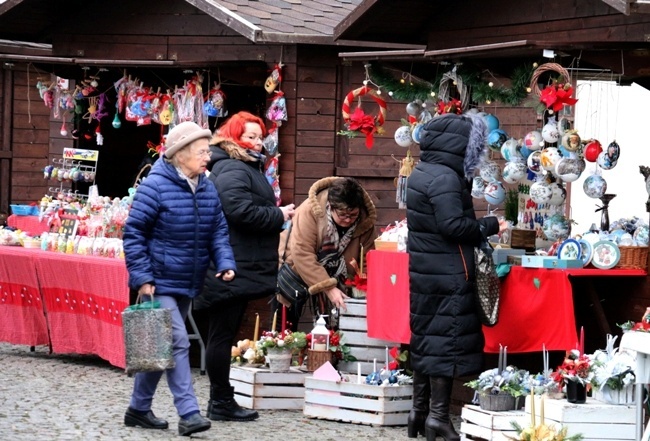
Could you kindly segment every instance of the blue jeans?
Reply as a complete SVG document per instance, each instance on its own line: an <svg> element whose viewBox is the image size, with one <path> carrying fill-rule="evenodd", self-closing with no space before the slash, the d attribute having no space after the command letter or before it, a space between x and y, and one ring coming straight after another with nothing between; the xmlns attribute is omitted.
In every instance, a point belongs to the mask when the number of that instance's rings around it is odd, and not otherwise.
<svg viewBox="0 0 650 441"><path fill-rule="evenodd" d="M198 402L193 387L189 359L189 353L190 343L185 322L192 300L188 297L176 297L160 295L156 295L154 299L160 302L162 308L172 309L172 326L174 369L166 369L167 382L174 399L174 404L179 415L184 415L199 410ZM130 407L139 411L147 411L151 409L154 394L164 371L142 372L135 375L134 386L130 402ZM143 296L143 302L150 300L149 296Z"/></svg>

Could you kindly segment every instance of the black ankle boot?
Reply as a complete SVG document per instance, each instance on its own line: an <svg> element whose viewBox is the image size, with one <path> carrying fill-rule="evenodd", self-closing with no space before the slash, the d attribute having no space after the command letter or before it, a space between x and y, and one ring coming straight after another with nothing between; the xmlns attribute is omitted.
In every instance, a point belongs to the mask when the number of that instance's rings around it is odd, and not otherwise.
<svg viewBox="0 0 650 441"><path fill-rule="evenodd" d="M251 421L256 420L259 416L258 411L243 408L238 404L234 398L234 388L230 387L222 389L211 388L211 398L208 404L207 416L210 420L219 421Z"/></svg>
<svg viewBox="0 0 650 441"><path fill-rule="evenodd" d="M437 436L443 437L445 441L460 441L460 437L451 423L449 417L449 406L451 398L452 384L453 379L446 377L429 377L431 395L429 405L429 414L425 422L426 441L435 441Z"/></svg>
<svg viewBox="0 0 650 441"><path fill-rule="evenodd" d="M413 404L407 420L407 433L409 438L417 438L418 434L424 437L425 435L425 421L429 412L430 386L429 381L429 377L414 371L413 374Z"/></svg>
<svg viewBox="0 0 650 441"><path fill-rule="evenodd" d="M151 410L145 412L136 410L129 407L126 412L124 418L124 424L128 427L140 427L148 429L156 429L163 430L168 428L168 422L155 416Z"/></svg>

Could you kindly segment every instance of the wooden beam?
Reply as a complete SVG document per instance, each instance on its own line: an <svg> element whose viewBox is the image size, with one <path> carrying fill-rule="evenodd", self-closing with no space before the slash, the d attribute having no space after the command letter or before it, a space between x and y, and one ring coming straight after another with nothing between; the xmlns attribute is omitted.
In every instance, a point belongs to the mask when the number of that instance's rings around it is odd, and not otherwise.
<svg viewBox="0 0 650 441"><path fill-rule="evenodd" d="M253 42L257 42L262 32L261 28L257 26L223 6L212 0L186 0L186 2L194 6L203 12L214 18Z"/></svg>
<svg viewBox="0 0 650 441"><path fill-rule="evenodd" d="M0 4L0 15L2 15L11 9L18 5L22 3L23 0L6 0L4 3Z"/></svg>
<svg viewBox="0 0 650 441"><path fill-rule="evenodd" d="M1 140L0 151L4 156L0 159L0 213L8 213L11 199L10 186L11 188L11 156L12 150L11 141L13 112L12 111L14 94L13 93L13 82L14 75L12 70L4 68L0 74L0 79L2 79L2 99L0 104L2 109L2 133L0 133ZM4 158L8 154L9 156Z"/></svg>
<svg viewBox="0 0 650 441"><path fill-rule="evenodd" d="M333 33L334 39L339 38L343 32L347 29L367 12L378 0L363 0L361 4L356 7L345 19L335 26Z"/></svg>
<svg viewBox="0 0 650 441"><path fill-rule="evenodd" d="M497 50L530 46L532 42L525 40L519 40L515 41L471 46L444 49L427 51L424 54L425 57L432 57L464 54L482 52L487 52Z"/></svg>
<svg viewBox="0 0 650 441"><path fill-rule="evenodd" d="M416 49L414 50L399 50L377 51L344 52L338 54L339 58L350 59L362 59L366 60L389 59L387 58L393 59L396 57L410 57L408 58L422 57L426 54L424 49Z"/></svg>
<svg viewBox="0 0 650 441"><path fill-rule="evenodd" d="M603 0L604 3L617 10L625 15L630 15L630 6L631 0Z"/></svg>
<svg viewBox="0 0 650 441"><path fill-rule="evenodd" d="M631 3L630 8L631 13L646 13L644 14L650 13L650 1L646 0L638 0L635 2Z"/></svg>

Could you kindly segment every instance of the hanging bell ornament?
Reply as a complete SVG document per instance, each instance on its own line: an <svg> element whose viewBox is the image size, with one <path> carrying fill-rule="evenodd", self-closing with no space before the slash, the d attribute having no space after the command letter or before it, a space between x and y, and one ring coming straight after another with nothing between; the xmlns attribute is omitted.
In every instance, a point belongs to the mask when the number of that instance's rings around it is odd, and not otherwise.
<svg viewBox="0 0 650 441"><path fill-rule="evenodd" d="M121 122L119 118L118 113L116 112L113 119L112 124L113 128L118 129L121 127Z"/></svg>

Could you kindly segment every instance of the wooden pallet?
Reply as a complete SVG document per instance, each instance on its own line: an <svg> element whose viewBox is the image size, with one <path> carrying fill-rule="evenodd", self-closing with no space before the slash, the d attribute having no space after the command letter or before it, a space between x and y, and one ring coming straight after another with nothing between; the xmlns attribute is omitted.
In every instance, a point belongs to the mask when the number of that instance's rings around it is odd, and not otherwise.
<svg viewBox="0 0 650 441"><path fill-rule="evenodd" d="M554 424L557 428L561 425L568 429L568 436L582 434L584 441L594 441L613 440L622 441L635 440L635 405L613 405L601 402L591 398L587 398L587 402L583 404L573 404L564 399L544 399L544 405L545 423ZM541 397L535 397L535 411L538 422L541 409ZM527 421L531 421L530 408L530 397L527 397L525 409Z"/></svg>
<svg viewBox="0 0 650 441"><path fill-rule="evenodd" d="M234 387L235 399L240 406L251 409L262 410L274 409L279 410L302 410L304 403L304 379L309 374L293 367L286 373L271 373L268 368L258 368L243 366L231 366L230 373L230 383Z"/></svg>
<svg viewBox="0 0 650 441"><path fill-rule="evenodd" d="M303 413L310 417L329 420L381 426L397 426L406 425L409 412L412 406L412 399L413 389L411 385L395 386L378 386L365 384L365 378L361 378L362 384L355 383L357 376L351 376L351 382L338 382L316 379L308 376L305 380L305 400Z"/></svg>
<svg viewBox="0 0 650 441"><path fill-rule="evenodd" d="M524 426L527 421L525 411L491 411L485 410L475 405L467 405L464 406L461 412L461 433L466 440L504 441L509 440L509 437L516 438L516 432L512 426L512 420Z"/></svg>
<svg viewBox="0 0 650 441"><path fill-rule="evenodd" d="M350 354L354 356L357 360L356 362L339 362L337 367L340 371L358 374L357 365L360 364L362 375L367 375L373 372L373 367L376 361L377 369L380 369L386 363L386 347L390 348L397 345L393 342L379 339L369 338L367 334L367 312L365 299L349 299L347 302L347 311L341 313L339 324L340 331L344 334L344 338L346 345L350 347Z"/></svg>

